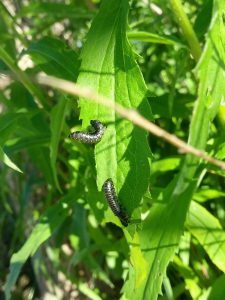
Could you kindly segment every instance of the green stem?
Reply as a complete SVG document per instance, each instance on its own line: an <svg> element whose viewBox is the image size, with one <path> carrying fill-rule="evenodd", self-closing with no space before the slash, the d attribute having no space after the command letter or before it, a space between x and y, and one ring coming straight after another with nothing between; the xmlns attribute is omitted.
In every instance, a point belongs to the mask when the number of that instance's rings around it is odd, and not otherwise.
<svg viewBox="0 0 225 300"><path fill-rule="evenodd" d="M32 83L30 79L27 75L26 73L19 69L19 68L10 55L1 47L0 48L0 58L11 70L16 76L19 81L24 85L34 98L34 100L39 107L46 107L46 99L44 95L40 89Z"/></svg>
<svg viewBox="0 0 225 300"><path fill-rule="evenodd" d="M179 24L188 43L190 48L190 50L197 63L202 53L202 52L200 44L196 35L188 18L185 12L184 12L182 4L180 0L170 0L171 5L176 16Z"/></svg>
<svg viewBox="0 0 225 300"><path fill-rule="evenodd" d="M169 277L164 277L163 280L163 285L165 290L166 298L168 300L174 300L173 294L173 290L171 286L171 284L168 278Z"/></svg>

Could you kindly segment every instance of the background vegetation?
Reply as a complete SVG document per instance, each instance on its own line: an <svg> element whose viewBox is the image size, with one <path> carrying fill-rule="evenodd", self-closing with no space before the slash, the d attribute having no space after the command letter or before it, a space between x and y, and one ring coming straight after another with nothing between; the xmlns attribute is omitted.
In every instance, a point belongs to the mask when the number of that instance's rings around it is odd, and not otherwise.
<svg viewBox="0 0 225 300"><path fill-rule="evenodd" d="M7 299L93 299L201 299L223 299L225 292L225 212L225 185L224 181L225 171L189 154L185 155L162 139L146 132L103 106L56 90L36 83L34 77L40 72L74 82L92 89L127 108L133 108L162 128L194 146L221 160L225 159L225 114L224 103L225 29L224 24L225 2L220 0L189 0L182 4L179 0L162 1L158 0L151 1L105 0L101 2L88 0L48 1L3 0L0 4L0 111L0 157L1 161L0 218L0 275L1 296ZM101 190L102 183L109 177L113 178L121 202L131 217L131 222L127 229L123 227L107 206ZM72 141L67 136L72 130L87 129L90 119L98 119L108 126L101 142L95 147Z"/></svg>

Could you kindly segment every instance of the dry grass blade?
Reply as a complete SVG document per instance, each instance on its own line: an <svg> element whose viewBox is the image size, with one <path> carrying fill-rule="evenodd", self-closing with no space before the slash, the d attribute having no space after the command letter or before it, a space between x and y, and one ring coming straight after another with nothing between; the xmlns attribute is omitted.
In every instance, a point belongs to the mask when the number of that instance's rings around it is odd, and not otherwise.
<svg viewBox="0 0 225 300"><path fill-rule="evenodd" d="M96 102L107 107L114 109L118 114L134 123L135 124L140 127L165 140L179 149L184 153L188 153L200 158L210 163L215 165L224 170L225 170L225 162L216 159L210 156L203 151L195 148L181 140L175 136L162 129L145 118L136 111L137 110L128 109L114 102L108 98L103 96L88 88L80 86L72 82L57 78L49 76L43 75L37 75L36 79L38 83L52 87L73 95L83 97Z"/></svg>

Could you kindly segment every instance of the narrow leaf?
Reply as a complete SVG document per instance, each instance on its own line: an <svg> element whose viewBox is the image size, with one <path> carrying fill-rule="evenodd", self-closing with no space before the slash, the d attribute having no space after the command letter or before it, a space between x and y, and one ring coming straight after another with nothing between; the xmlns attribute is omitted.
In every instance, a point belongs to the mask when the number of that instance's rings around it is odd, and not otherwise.
<svg viewBox="0 0 225 300"><path fill-rule="evenodd" d="M147 32L139 31L130 31L132 32L128 32L128 38L131 40L138 40L140 41L153 43L169 45L182 45L183 47L185 46L176 41L169 38L165 37L155 34Z"/></svg>
<svg viewBox="0 0 225 300"><path fill-rule="evenodd" d="M52 108L50 119L51 117L51 131L50 150L50 154L51 166L55 182L58 189L60 190L59 181L58 183L57 174L56 162L58 150L58 146L62 130L65 119L65 116L68 105L68 101L66 97L62 96L57 104L53 109Z"/></svg>
<svg viewBox="0 0 225 300"><path fill-rule="evenodd" d="M223 198L225 197L225 193L221 191L212 189L201 189L196 193L194 194L193 199L199 202L205 202L205 201L214 199L219 198Z"/></svg>
<svg viewBox="0 0 225 300"><path fill-rule="evenodd" d="M23 173L19 167L10 159L1 147L0 148L0 160L4 162L7 166L13 169L18 172Z"/></svg>

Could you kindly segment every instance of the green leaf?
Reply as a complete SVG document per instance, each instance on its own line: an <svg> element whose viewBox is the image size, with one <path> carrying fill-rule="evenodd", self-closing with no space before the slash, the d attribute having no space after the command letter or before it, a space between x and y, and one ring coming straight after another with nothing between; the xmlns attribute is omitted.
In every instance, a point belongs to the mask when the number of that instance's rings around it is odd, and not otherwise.
<svg viewBox="0 0 225 300"><path fill-rule="evenodd" d="M212 261L221 271L225 272L225 233L222 227L219 222L219 220L210 213L202 206L192 200L185 224L187 228L191 233L191 234L195 236L201 245L202 245Z"/></svg>
<svg viewBox="0 0 225 300"><path fill-rule="evenodd" d="M59 184L57 176L56 160L57 158L58 149L59 141L61 136L62 130L65 120L65 115L67 110L68 104L68 100L65 96L61 96L56 106L52 109L50 118L51 120L51 133L50 150L50 154L51 166L55 182L58 189L61 190Z"/></svg>
<svg viewBox="0 0 225 300"><path fill-rule="evenodd" d="M33 148L28 149L29 154L33 162L37 169L39 169L43 174L47 183L53 186L55 186L55 180L52 167L51 168L50 153L49 147L45 146L46 147L41 147L37 145L36 147L31 147Z"/></svg>
<svg viewBox="0 0 225 300"><path fill-rule="evenodd" d="M46 37L36 42L33 42L30 46L25 53L30 55L32 59L46 74L70 80L75 81L77 76L78 70L78 57L75 51L67 47L65 43L57 39Z"/></svg>
<svg viewBox="0 0 225 300"><path fill-rule="evenodd" d="M185 47L185 45L183 45L179 42L172 39L148 32L138 31L132 31L127 33L127 35L130 40L138 40L140 41L153 43L169 45L179 45Z"/></svg>
<svg viewBox="0 0 225 300"><path fill-rule="evenodd" d="M151 177L157 175L157 173L162 173L173 170L177 169L180 165L181 161L180 157L169 157L167 158L156 161L155 160L152 164L151 173Z"/></svg>
<svg viewBox="0 0 225 300"><path fill-rule="evenodd" d="M152 112L154 116L155 120L157 118L171 118L170 105L169 101L170 95L168 94L164 94L164 95L157 97L149 97L149 102L151 106ZM194 102L194 97L191 95L186 95L176 94L176 96L174 99L172 115L172 117L181 118L186 118L190 117L191 109L190 105L193 100Z"/></svg>
<svg viewBox="0 0 225 300"><path fill-rule="evenodd" d="M49 208L46 212L40 219L38 223L34 228L29 238L18 252L13 255L10 261L10 271L7 277L5 288L5 294L6 300L10 299L10 291L16 282L22 267L26 261L29 257L34 255L37 250L56 230L62 223L68 215L74 195L71 193L66 196L60 200L60 202L56 204Z"/></svg>
<svg viewBox="0 0 225 300"><path fill-rule="evenodd" d="M170 199L172 192L178 188L182 191L183 183L178 183L176 177L163 194L163 201L153 205L149 215L143 225L143 229L140 233L140 239L141 247L145 260L148 264L148 271L147 278L142 282L142 286L138 289L133 291L136 299L157 299L157 295L159 294L163 277L166 271L166 268L179 244L180 237L183 232L183 226L185 215L184 211L188 210L188 206L189 195L192 194L195 186L195 181L194 181L186 187L185 192L182 196L182 205L178 206L178 200L175 195Z"/></svg>
<svg viewBox="0 0 225 300"><path fill-rule="evenodd" d="M7 166L13 169L18 172L23 173L20 168L16 166L16 164L12 162L12 161L3 150L0 146L0 160L4 162Z"/></svg>
<svg viewBox="0 0 225 300"><path fill-rule="evenodd" d="M223 275L219 277L214 283L207 299L208 300L220 300L224 298L225 292L225 275Z"/></svg>
<svg viewBox="0 0 225 300"><path fill-rule="evenodd" d="M163 201L154 204L149 215L144 223L143 229L140 233L140 238L141 246L146 262L148 262L149 269L147 277L143 283L141 288L134 290L133 299L148 299L155 300L160 292L162 279L166 272L166 268L173 256L177 248L182 233L187 211L194 191L197 183L196 171L199 164L199 159L190 155L186 155L179 173L167 188L163 194ZM208 35L206 45L197 69L200 85L199 83L198 97L192 117L190 130L189 141L190 144L200 149L205 149L210 125L218 110L221 101L224 96L224 79L223 70L221 67L221 60L224 64L224 52L223 47L224 31L222 35L221 33L223 26L222 12L221 1L215 1L213 18L211 24L211 29Z"/></svg>
<svg viewBox="0 0 225 300"><path fill-rule="evenodd" d="M204 37L202 36L206 33L209 26L212 15L213 0L207 0L203 2L201 9L196 19L194 26L195 31L199 37Z"/></svg>
<svg viewBox="0 0 225 300"><path fill-rule="evenodd" d="M28 148L44 146L48 144L49 142L49 135L42 135L38 134L40 135L25 137L26 138L13 139L8 141L6 146L4 148L8 154L15 153L20 151L24 149L28 149Z"/></svg>
<svg viewBox="0 0 225 300"><path fill-rule="evenodd" d="M30 80L29 76L17 66L17 61L11 56L9 54L5 48L0 46L0 60L2 60L15 75L17 78L29 92L34 98L35 101L38 106L42 107L47 108L46 102L46 98L44 95L42 90Z"/></svg>
<svg viewBox="0 0 225 300"><path fill-rule="evenodd" d="M99 93L128 108L136 109L148 118L152 118L151 112L148 103L145 99L147 90L138 66L135 61L133 52L127 40L126 35L128 4L127 0L106 0L102 2L99 14L96 17L88 34L86 43L82 53L81 72L78 79L78 83L85 86L88 86ZM121 202L130 214L134 208L138 206L144 193L146 192L149 180L149 161L150 153L145 132L141 129L136 127L131 123L118 117L114 111L84 99L80 99L80 105L81 111L80 118L83 119L83 127L86 128L91 120L96 118L108 126L101 142L95 146L95 151L97 174L97 181L98 189L101 190L103 184L106 179L112 177Z"/></svg>
<svg viewBox="0 0 225 300"><path fill-rule="evenodd" d="M88 299L93 300L101 300L102 298L98 295L94 289L90 288L88 284L87 283L86 281L85 283L83 283L79 284L79 285L78 289L86 296L87 296Z"/></svg>
<svg viewBox="0 0 225 300"><path fill-rule="evenodd" d="M225 193L221 191L212 189L201 189L195 193L193 197L193 199L199 202L205 202L205 201L214 199L223 197L223 198L225 197Z"/></svg>
<svg viewBox="0 0 225 300"><path fill-rule="evenodd" d="M23 117L23 114L17 113L6 113L8 114L1 115L0 122L0 144L3 146L5 142L12 133L16 131L16 129L18 126L18 120Z"/></svg>
<svg viewBox="0 0 225 300"><path fill-rule="evenodd" d="M189 292L193 300L194 299L199 299L199 296L202 294L202 290L199 284L197 275L195 273L189 266L183 263L181 259L177 256L175 256L173 262L173 264L175 267L177 269L184 279L186 288Z"/></svg>
<svg viewBox="0 0 225 300"><path fill-rule="evenodd" d="M11 16L8 15L6 8L8 6L1 1L0 4L0 17L1 15L0 22L0 36L1 44L4 44L11 55L14 55L16 51L15 49L16 49L14 36L13 36L9 34L9 30L11 30L12 24L13 23L12 20ZM2 63L0 59L0 66L2 70Z"/></svg>
<svg viewBox="0 0 225 300"><path fill-rule="evenodd" d="M223 160L225 157L225 144L224 139L219 139L218 143L219 141L219 144L215 146L217 146L216 158L221 159L219 160Z"/></svg>

